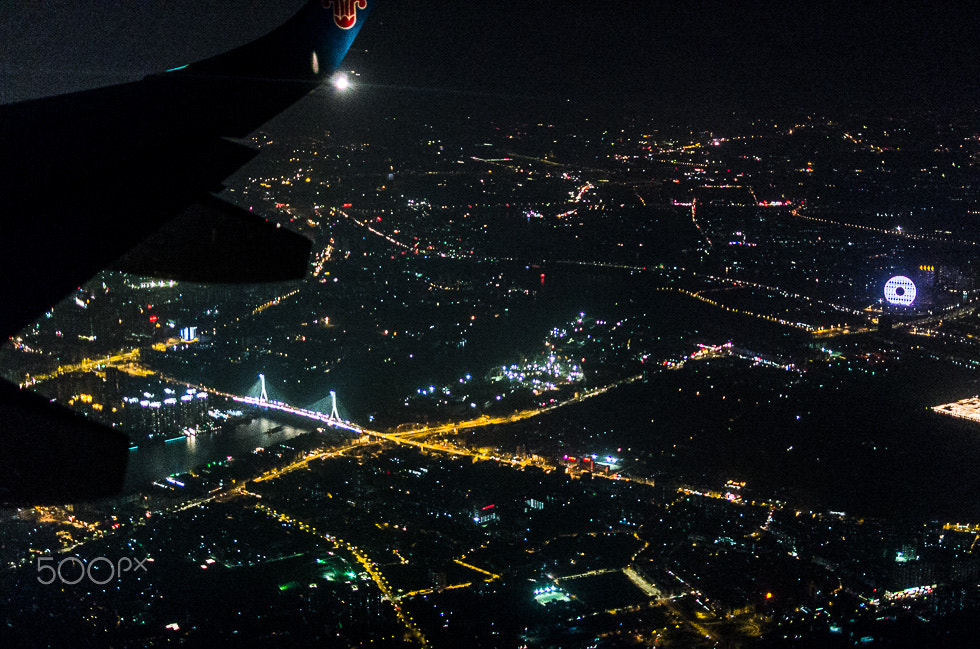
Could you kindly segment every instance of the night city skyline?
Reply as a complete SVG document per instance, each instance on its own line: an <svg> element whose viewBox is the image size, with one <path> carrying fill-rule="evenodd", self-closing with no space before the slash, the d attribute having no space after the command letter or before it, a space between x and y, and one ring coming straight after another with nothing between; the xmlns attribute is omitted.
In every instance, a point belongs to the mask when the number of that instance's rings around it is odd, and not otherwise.
<svg viewBox="0 0 980 649"><path fill-rule="evenodd" d="M62 449L95 479L123 485L110 495L24 499L22 488L64 459L40 457L32 470L0 457L0 645L61 647L240 646L571 648L612 647L971 647L980 600L980 311L980 122L976 14L956 7L800 5L528 3L348 3L222 2L63 9L1 10L2 43L3 104L124 82L72 120L73 96L6 106L0 140L18 154L5 161L4 253L9 325L92 259L177 219L120 261L109 264L0 345L0 423L8 439L47 441L55 407L66 407L123 444L127 467L94 464L101 441ZM78 234L33 259L34 227L66 231L77 207ZM285 24L257 49L195 64ZM327 45L291 15L300 9L333 30ZM70 117L43 131L47 109ZM334 77L331 65L356 40Z"/></svg>

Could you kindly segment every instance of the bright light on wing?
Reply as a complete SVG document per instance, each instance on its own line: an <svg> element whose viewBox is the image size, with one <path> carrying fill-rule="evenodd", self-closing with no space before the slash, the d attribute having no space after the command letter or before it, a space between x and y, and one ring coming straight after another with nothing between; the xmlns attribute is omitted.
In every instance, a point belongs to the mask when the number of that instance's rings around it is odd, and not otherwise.
<svg viewBox="0 0 980 649"><path fill-rule="evenodd" d="M332 83L337 90L342 91L346 91L350 86L350 82L346 74L342 73L338 73L333 76Z"/></svg>

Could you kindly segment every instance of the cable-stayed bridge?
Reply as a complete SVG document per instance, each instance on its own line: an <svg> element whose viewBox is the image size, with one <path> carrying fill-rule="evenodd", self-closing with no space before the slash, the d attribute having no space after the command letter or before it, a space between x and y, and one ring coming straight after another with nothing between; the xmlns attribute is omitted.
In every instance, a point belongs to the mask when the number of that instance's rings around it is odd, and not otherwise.
<svg viewBox="0 0 980 649"><path fill-rule="evenodd" d="M332 389L327 398L322 399L309 408L298 408L287 404L281 401L269 399L264 373L259 375L259 380L249 391L249 396L224 395L236 401L298 415L319 421L335 427L359 433L366 432L362 429L342 419L338 411L336 393ZM329 402L330 413L326 414L322 411Z"/></svg>
<svg viewBox="0 0 980 649"><path fill-rule="evenodd" d="M238 402L300 416L337 428L361 435L366 435L390 441L461 456L471 456L475 454L464 449L412 439L402 434L389 434L367 429L342 418L338 409L336 392L331 390L328 396L316 402L310 408L299 408L276 399L269 399L268 386L264 375L260 373L258 381L251 386L247 396L234 395L201 386L193 386L225 397ZM330 413L324 412L329 407Z"/></svg>

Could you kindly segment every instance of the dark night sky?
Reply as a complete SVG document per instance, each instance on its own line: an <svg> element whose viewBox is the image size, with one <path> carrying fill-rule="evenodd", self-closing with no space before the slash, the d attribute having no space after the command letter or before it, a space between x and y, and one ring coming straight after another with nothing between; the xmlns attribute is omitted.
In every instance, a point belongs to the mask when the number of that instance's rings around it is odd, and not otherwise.
<svg viewBox="0 0 980 649"><path fill-rule="evenodd" d="M376 16L376 24L364 32L363 46L372 48L379 74L413 84L584 97L606 94L615 97L640 94L683 106L708 101L745 107L776 100L875 103L934 101L976 105L977 80L980 75L980 14L957 9L953 3L927 3L897 7L892 3L858 3L860 7L824 3L746 2L685 3L675 2L495 2L470 0L456 3L401 3ZM428 25L436 25L440 36L419 40Z"/></svg>
<svg viewBox="0 0 980 649"><path fill-rule="evenodd" d="M980 13L957 3L862 3L858 6L820 2L610 2L479 0L429 2L382 0L358 39L351 60L368 83L584 100L641 97L680 108L709 104L724 108L750 108L785 103L825 105L856 104L976 107L980 66ZM135 79L147 73L188 62L251 39L279 24L302 3L297 0L174 0L114 1L92 5L60 1L0 4L0 100L5 101Z"/></svg>

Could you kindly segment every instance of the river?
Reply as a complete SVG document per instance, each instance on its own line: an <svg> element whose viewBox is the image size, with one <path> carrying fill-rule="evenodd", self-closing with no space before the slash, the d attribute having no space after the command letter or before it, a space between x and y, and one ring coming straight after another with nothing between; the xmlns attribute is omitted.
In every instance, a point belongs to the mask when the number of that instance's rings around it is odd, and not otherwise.
<svg viewBox="0 0 980 649"><path fill-rule="evenodd" d="M178 438L162 444L156 444L130 449L129 458L123 492L130 493L173 474L188 472L216 460L223 460L230 456L238 456L251 452L257 447L270 447L310 431L314 428L297 428L264 418L257 418L246 424L240 424L233 429L209 435ZM281 426L276 432L266 432Z"/></svg>

